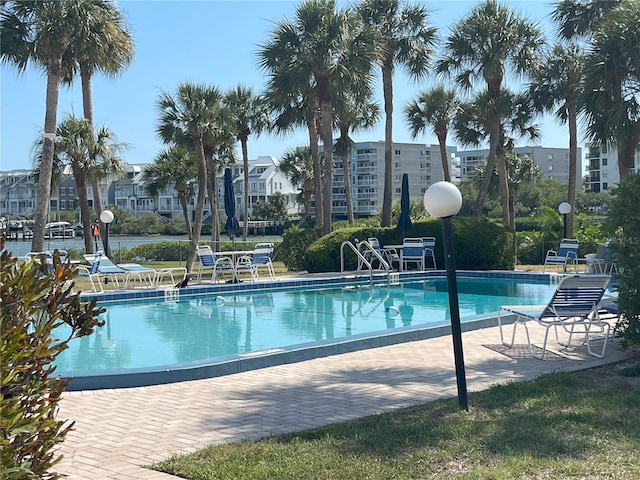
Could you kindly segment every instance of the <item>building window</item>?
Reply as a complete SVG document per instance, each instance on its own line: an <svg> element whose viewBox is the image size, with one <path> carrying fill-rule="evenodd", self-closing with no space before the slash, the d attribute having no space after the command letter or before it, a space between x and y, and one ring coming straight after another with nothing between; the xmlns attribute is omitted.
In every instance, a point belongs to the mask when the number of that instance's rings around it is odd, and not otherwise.
<svg viewBox="0 0 640 480"><path fill-rule="evenodd" d="M553 161L553 155L554 154L550 153L548 155L548 161Z"/></svg>
<svg viewBox="0 0 640 480"><path fill-rule="evenodd" d="M401 194L401 190L400 188L396 188L395 191L396 194Z"/></svg>
<svg viewBox="0 0 640 480"><path fill-rule="evenodd" d="M399 162L395 162L394 165L396 169L399 168L400 168L400 164Z"/></svg>
<svg viewBox="0 0 640 480"><path fill-rule="evenodd" d="M401 153L402 152L398 149L397 148L394 152L395 155L400 155Z"/></svg>
<svg viewBox="0 0 640 480"><path fill-rule="evenodd" d="M603 188L603 190L607 190L608 188L608 182L603 182L602 186Z"/></svg>
<svg viewBox="0 0 640 480"><path fill-rule="evenodd" d="M66 208L66 200L62 200L61 198L60 203L60 210L65 210Z"/></svg>
<svg viewBox="0 0 640 480"><path fill-rule="evenodd" d="M548 170L551 171L553 170L553 165L548 165Z"/></svg>
<svg viewBox="0 0 640 480"><path fill-rule="evenodd" d="M401 176L399 175L395 175L395 181L401 181Z"/></svg>
<svg viewBox="0 0 640 480"><path fill-rule="evenodd" d="M606 166L608 165L608 161L607 158L602 158L602 166Z"/></svg>
<svg viewBox="0 0 640 480"><path fill-rule="evenodd" d="M67 194L70 195L74 195L74 187L67 187Z"/></svg>

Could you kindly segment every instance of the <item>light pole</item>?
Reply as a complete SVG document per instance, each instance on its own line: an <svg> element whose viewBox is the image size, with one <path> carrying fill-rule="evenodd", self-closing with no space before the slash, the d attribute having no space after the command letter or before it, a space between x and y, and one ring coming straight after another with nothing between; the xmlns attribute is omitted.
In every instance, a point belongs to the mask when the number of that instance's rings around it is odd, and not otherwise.
<svg viewBox="0 0 640 480"><path fill-rule="evenodd" d="M562 202L558 207L558 209L559 213L563 215L563 238L567 238L567 216L571 211L572 207L571 206L568 202Z"/></svg>
<svg viewBox="0 0 640 480"><path fill-rule="evenodd" d="M105 226L105 255L110 259L109 240L109 229L110 223L112 223L115 217L112 211L107 209L102 211L100 215L100 220Z"/></svg>
<svg viewBox="0 0 640 480"><path fill-rule="evenodd" d="M448 288L452 335L457 385L459 405L461 409L468 411L467 390L464 361L457 286L452 224L451 217L458 213L462 205L462 195L456 186L449 182L440 181L431 185L424 194L424 204L427 211L432 217L443 219L443 233L445 260Z"/></svg>

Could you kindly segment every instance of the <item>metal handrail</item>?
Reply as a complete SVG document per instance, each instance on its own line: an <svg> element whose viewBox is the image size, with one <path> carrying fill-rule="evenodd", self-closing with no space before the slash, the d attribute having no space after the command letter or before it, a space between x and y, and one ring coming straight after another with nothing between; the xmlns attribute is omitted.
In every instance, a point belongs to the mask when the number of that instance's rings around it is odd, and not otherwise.
<svg viewBox="0 0 640 480"><path fill-rule="evenodd" d="M365 251L372 253L375 258L379 261L380 269L384 270L388 272L392 270L390 265L377 249L376 249L367 241L361 241L357 243L357 247L360 252L360 246L364 246L366 250Z"/></svg>
<svg viewBox="0 0 640 480"><path fill-rule="evenodd" d="M358 266L363 264L367 266L369 271L370 277L370 283L373 284L373 269L371 263L367 260L353 243L349 241L344 241L341 245L340 251L341 267L341 273L345 273L344 262L344 247L347 246L355 253L358 259Z"/></svg>

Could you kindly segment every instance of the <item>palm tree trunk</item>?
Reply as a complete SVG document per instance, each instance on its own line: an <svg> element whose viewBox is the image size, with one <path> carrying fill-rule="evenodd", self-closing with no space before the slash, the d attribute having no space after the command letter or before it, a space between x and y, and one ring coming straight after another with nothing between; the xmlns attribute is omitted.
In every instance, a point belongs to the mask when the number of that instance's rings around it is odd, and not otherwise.
<svg viewBox="0 0 640 480"><path fill-rule="evenodd" d="M578 162L577 157L577 114L575 105L571 104L568 108L569 138L569 149L568 190L568 202L572 207L567 217L567 238L573 238L576 200L576 188L577 166Z"/></svg>
<svg viewBox="0 0 640 480"><path fill-rule="evenodd" d="M97 219L99 220L102 212L102 204L100 186L100 181L95 174L92 178L93 198L94 210L95 210ZM100 236L103 246L104 251L106 251L107 243L106 234L106 229L103 223L99 221Z"/></svg>
<svg viewBox="0 0 640 480"><path fill-rule="evenodd" d="M501 127L496 157L497 163L498 176L501 198L503 219L503 223L506 227L511 225L510 207L509 204L510 190L506 165L506 159L503 144L504 146L504 133Z"/></svg>
<svg viewBox="0 0 640 480"><path fill-rule="evenodd" d="M92 96L92 77L90 68L87 66L86 62L80 62L80 71L82 90L83 111L84 117L90 124L93 128L94 124L94 120Z"/></svg>
<svg viewBox="0 0 640 480"><path fill-rule="evenodd" d="M331 232L332 208L333 143L333 120L331 100L331 95L328 76L317 75L316 78L321 112L322 130L323 154L324 159L323 180L323 223L322 230L325 235Z"/></svg>
<svg viewBox="0 0 640 480"><path fill-rule="evenodd" d="M192 236L191 224L189 216L187 201L187 197L184 191L178 189L177 193L178 199L182 209L183 216L185 220L188 236L190 240Z"/></svg>
<svg viewBox="0 0 640 480"><path fill-rule="evenodd" d="M193 224L193 233L190 242L190 246L187 258L186 265L187 271L191 272L195 259L197 247L200 241L202 223L207 187L207 172L202 139L201 134L193 134L194 147L198 162L198 192Z"/></svg>
<svg viewBox="0 0 640 480"><path fill-rule="evenodd" d="M499 134L499 119L494 117L489 121L490 141L490 147L485 172L478 194L473 213L475 217L481 215L485 200L488 193L492 176L495 168L497 147Z"/></svg>
<svg viewBox="0 0 640 480"><path fill-rule="evenodd" d="M244 173L243 171L244 183L244 197L243 201L244 205L243 212L243 242L246 242L248 233L248 221L249 199L249 171L248 156L247 139L243 138L241 141L241 146L243 158L243 165Z"/></svg>
<svg viewBox="0 0 640 480"><path fill-rule="evenodd" d="M354 225L354 217L352 201L352 196L350 180L350 164L349 159L351 150L350 148L350 144L348 128L342 127L341 130L341 137L345 139L348 145L342 155L343 170L343 174L345 193L345 197L347 212L347 218L350 225Z"/></svg>
<svg viewBox="0 0 640 480"><path fill-rule="evenodd" d="M57 122L57 112L60 80L61 60L62 54L50 57L47 62L46 112L45 112L43 145L42 152L42 160L40 165L39 178L36 193L36 209L31 250L39 252L44 250L44 236L49 210L54 153L54 141Z"/></svg>
<svg viewBox="0 0 640 480"><path fill-rule="evenodd" d="M443 170L444 174L444 180L451 183L451 178L448 158L446 144L447 138L447 134L446 129L444 132L438 131L437 134L442 165Z"/></svg>
<svg viewBox="0 0 640 480"><path fill-rule="evenodd" d="M313 176L315 199L315 221L316 227L321 228L323 223L322 200L322 189L321 172L318 139L318 134L316 126L316 120L315 115L311 114L306 118L309 135L309 141L313 164ZM310 204L306 207L310 210Z"/></svg>
<svg viewBox="0 0 640 480"><path fill-rule="evenodd" d="M83 226L83 230L85 250L88 253L93 253L93 245L91 228L92 224L91 219L91 214L88 203L87 190L87 183L86 174L82 167L79 168L76 164L72 164L72 169L78 193L78 199L81 215L81 222Z"/></svg>
<svg viewBox="0 0 640 480"><path fill-rule="evenodd" d="M390 58L387 58L382 68L385 121L385 141L384 164L384 183L382 213L381 226L388 227L391 225L392 215L392 181L393 177L392 172L393 163L392 158L393 97L393 59L390 53Z"/></svg>
<svg viewBox="0 0 640 480"><path fill-rule="evenodd" d="M205 151L205 158L208 174L208 179L206 187L211 211L211 237L213 245L213 250L217 252L220 250L219 239L217 213L217 195L215 167L215 160L213 154L213 150L207 148Z"/></svg>

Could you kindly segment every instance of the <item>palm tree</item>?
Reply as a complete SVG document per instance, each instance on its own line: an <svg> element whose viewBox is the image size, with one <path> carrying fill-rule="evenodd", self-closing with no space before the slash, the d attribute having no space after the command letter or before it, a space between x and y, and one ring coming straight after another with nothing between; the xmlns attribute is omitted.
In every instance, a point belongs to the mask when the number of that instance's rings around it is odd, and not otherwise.
<svg viewBox="0 0 640 480"><path fill-rule="evenodd" d="M598 28L605 18L609 11L613 9L625 0L560 0L556 4L551 16L553 20L558 26L558 32L562 38L569 40L582 37L588 37Z"/></svg>
<svg viewBox="0 0 640 480"><path fill-rule="evenodd" d="M362 81L370 81L371 63L374 53L371 31L362 28L358 21L346 11L337 11L336 0L306 0L297 7L295 20L291 22L281 22L273 34L273 39L261 47L259 53L261 68L291 80L293 87L308 84L310 78L314 84L320 110L324 162L323 201L323 233L329 233L331 228L333 133L333 116L332 97L335 91L357 77Z"/></svg>
<svg viewBox="0 0 640 480"><path fill-rule="evenodd" d="M183 83L178 86L174 95L162 91L158 101L158 106L160 110L160 121L157 130L160 138L169 139L181 132L187 133L191 138L195 155L197 160L197 181L198 187L196 208L194 213L193 228L186 266L188 271L191 271L195 259L197 246L200 240L208 178L203 142L205 133L218 127L216 114L219 109L222 96L218 88L188 83Z"/></svg>
<svg viewBox="0 0 640 480"><path fill-rule="evenodd" d="M499 143L501 119L500 110L495 104L501 95L503 81L507 68L511 67L517 74L526 74L537 63L538 51L543 43L541 32L532 22L522 18L508 7L500 4L495 0L486 0L473 9L470 14L455 25L445 44L443 57L438 63L437 70L439 74L454 75L457 83L466 91L470 91L476 81L484 81L489 108L487 122L489 137L489 155L487 161L487 173L484 178L474 210L475 215L480 215L489 186L490 174L496 163L496 156ZM499 160L497 163L500 179L503 209L508 216L508 188L505 162Z"/></svg>
<svg viewBox="0 0 640 480"><path fill-rule="evenodd" d="M554 46L552 51L544 56L539 68L535 70L529 87L529 92L536 108L542 111L551 111L555 109L554 115L562 123L568 123L569 129L569 154L568 203L573 207L567 217L567 234L569 238L573 237L576 191L576 181L578 161L577 152L577 120L579 105L579 100L582 90L582 83L584 64L584 56L577 44L570 44L566 46L560 45Z"/></svg>
<svg viewBox="0 0 640 480"><path fill-rule="evenodd" d="M322 228L323 215L322 206L322 177L319 150L319 124L316 113L319 109L314 87L310 82L292 87L287 76L279 73L272 69L265 96L267 102L270 108L274 113L274 119L270 127L270 131L283 136L299 127L304 127L308 131L309 145L313 168L313 182L315 198L315 224L317 228ZM310 214L311 205L307 204L306 216Z"/></svg>
<svg viewBox="0 0 640 480"><path fill-rule="evenodd" d="M376 41L379 53L377 60L381 68L382 74L385 117L385 176L383 197L382 226L390 226L392 218L392 197L393 193L392 156L393 98L393 73L396 65L402 65L411 78L420 79L426 76L436 39L436 28L427 25L428 11L423 5L407 5L399 0L364 0L355 6L365 23L377 31Z"/></svg>
<svg viewBox="0 0 640 480"><path fill-rule="evenodd" d="M585 62L584 94L582 98L583 111L587 124L587 136L594 142L602 144L615 143L617 147L619 175L621 180L635 170L635 153L640 144L640 120L638 116L640 109L640 61L638 55L638 46L640 42L640 32L636 22L640 21L640 3L632 1L622 3L609 11L598 29L594 32L592 45Z"/></svg>
<svg viewBox="0 0 640 480"><path fill-rule="evenodd" d="M248 139L251 134L259 135L269 125L269 119L264 99L258 95L255 94L252 88L240 85L226 93L223 101L225 105L230 111L232 122L235 126L235 131L237 139L241 144L243 163L244 184L243 241L246 241L248 229L249 189Z"/></svg>
<svg viewBox="0 0 640 480"><path fill-rule="evenodd" d="M71 84L78 69L81 79L84 117L93 127L94 123L94 117L92 95L92 77L95 72L99 72L114 76L120 73L133 60L134 54L133 40L122 14L115 4L109 1L101 0L87 0L80 3L82 19L65 55L69 60L65 65L65 82ZM99 219L102 211L102 201L99 183L100 175L91 175L96 215ZM104 226L100 223L103 241L107 239L103 232Z"/></svg>
<svg viewBox="0 0 640 480"><path fill-rule="evenodd" d="M284 153L279 164L278 169L283 172L292 184L301 187L302 202L305 208L305 212L298 224L302 226L310 214L311 200L314 191L313 172L313 160L310 147L305 147L298 147L291 149Z"/></svg>
<svg viewBox="0 0 640 480"><path fill-rule="evenodd" d="M360 86L353 84L350 89L342 92L334 98L334 102L336 111L335 116L336 125L340 133L340 137L336 141L334 147L334 153L342 157L346 206L348 222L354 225L354 218L350 177L349 160L354 142L350 136L350 132L370 129L378 122L380 114L379 105L371 101L371 92L366 86ZM357 91L361 87L365 90Z"/></svg>
<svg viewBox="0 0 640 480"><path fill-rule="evenodd" d="M62 76L62 58L74 37L74 33L81 22L78 12L82 0L59 0L55 1L7 1L2 4L1 22L2 40L0 44L2 61L12 64L22 73L31 62L45 70L47 79L45 114L39 177L36 194L36 212L34 222L32 251L42 251L44 247L44 231L48 216L54 155L54 142L57 124L58 93Z"/></svg>
<svg viewBox="0 0 640 480"><path fill-rule="evenodd" d="M183 146L173 146L162 151L155 157L154 162L146 167L143 176L146 192L150 195L156 197L167 188L171 187L176 191L179 202L181 206L188 234L190 240L192 235L190 218L188 208L188 202L192 196L191 183L197 174L196 158L194 154Z"/></svg>
<svg viewBox="0 0 640 480"><path fill-rule="evenodd" d="M455 90L445 88L442 84L418 94L418 99L410 101L405 108L405 119L409 125L412 136L416 138L419 133L426 131L427 127L431 126L434 133L438 139L441 158L445 181L451 182L450 167L447 152L447 139L449 127L452 123L458 108L459 102Z"/></svg>
<svg viewBox="0 0 640 480"><path fill-rule="evenodd" d="M512 195L508 174L506 158L507 153L513 149L515 137L527 137L531 140L536 140L539 136L539 131L536 125L532 124L535 111L528 96L522 94L516 95L503 88L499 97L492 99L486 91L478 95L470 102L460 104L454 122L454 128L457 138L462 144L478 146L491 135L489 119L495 116L501 119L498 130L496 150L496 157L499 161L493 163L492 167L485 166L484 172L477 172L482 178L481 187L486 185L488 195L493 173L496 169L496 164L502 163L506 170L502 173L498 169L498 178L502 205L503 223L508 226L515 227L515 219L509 202ZM507 178L506 192L502 179Z"/></svg>

